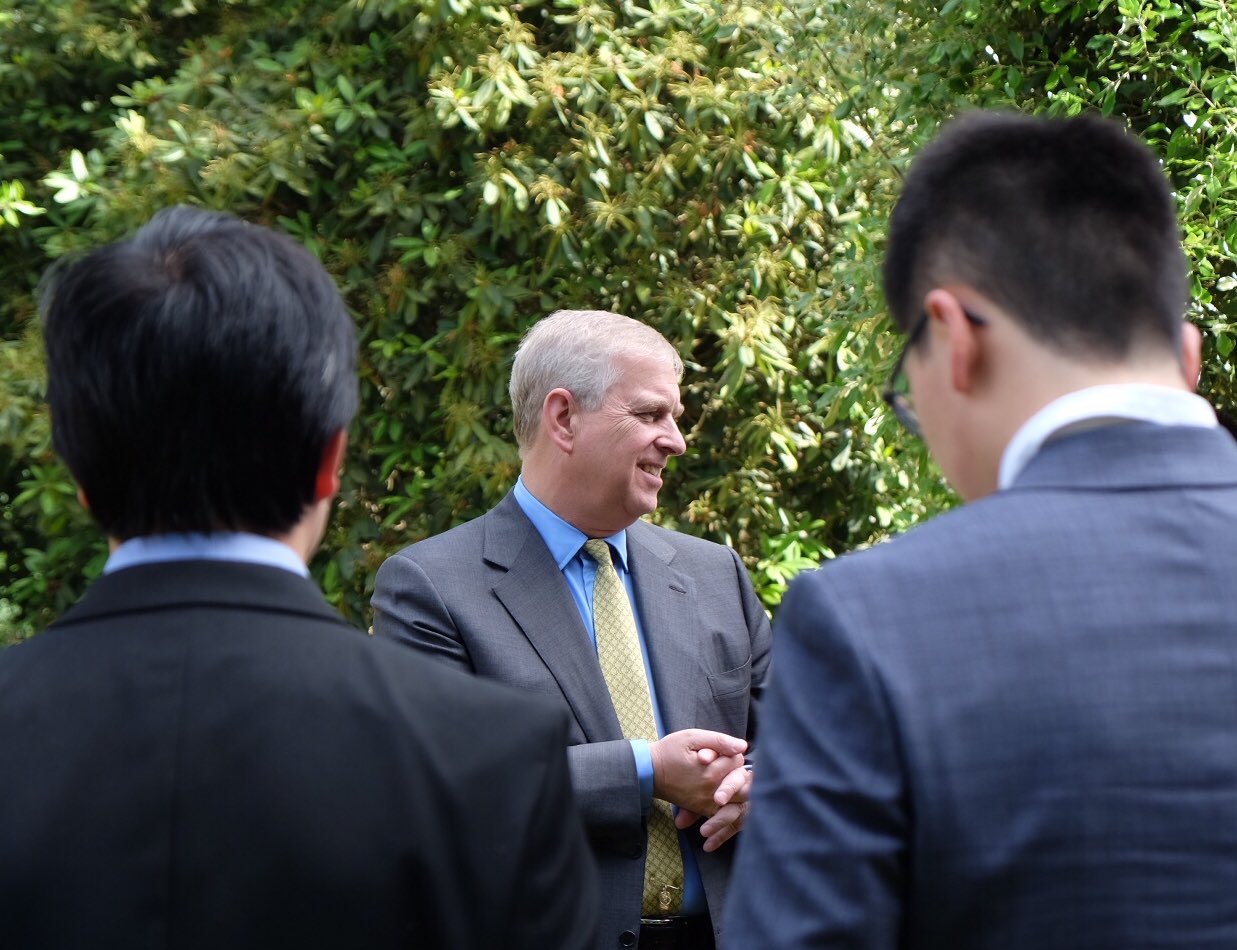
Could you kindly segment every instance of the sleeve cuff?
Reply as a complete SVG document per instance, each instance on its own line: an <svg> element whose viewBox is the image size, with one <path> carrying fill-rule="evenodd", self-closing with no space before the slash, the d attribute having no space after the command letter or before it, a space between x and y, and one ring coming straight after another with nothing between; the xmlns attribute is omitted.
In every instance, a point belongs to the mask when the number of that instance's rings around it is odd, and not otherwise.
<svg viewBox="0 0 1237 950"><path fill-rule="evenodd" d="M647 814L653 799L654 780L652 758L648 740L634 739L629 741L633 752L640 787L642 811Z"/></svg>

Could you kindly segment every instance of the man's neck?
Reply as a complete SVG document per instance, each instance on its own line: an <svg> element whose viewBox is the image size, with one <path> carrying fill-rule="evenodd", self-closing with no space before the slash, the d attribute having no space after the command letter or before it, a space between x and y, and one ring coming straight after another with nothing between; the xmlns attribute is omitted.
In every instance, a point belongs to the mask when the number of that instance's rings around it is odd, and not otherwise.
<svg viewBox="0 0 1237 950"><path fill-rule="evenodd" d="M526 459L521 474L521 479L527 489L543 506L590 538L610 537L630 525L598 520L575 504L574 497L577 493L563 490L557 487L571 482L564 477L556 477Z"/></svg>
<svg viewBox="0 0 1237 950"><path fill-rule="evenodd" d="M104 573L113 573L137 566L193 561L221 561L267 565L307 577L306 564L290 546L271 537L244 532L223 531L204 533L167 533L138 536L115 545L104 568Z"/></svg>
<svg viewBox="0 0 1237 950"><path fill-rule="evenodd" d="M231 531L221 533L233 533L250 534L277 542L291 549L303 564L308 565L318 547L325 532L326 521L329 514L329 502L321 502L307 508L304 516L289 531L278 533L248 532L244 531L235 532ZM109 553L113 553L124 543L124 539L108 536Z"/></svg>
<svg viewBox="0 0 1237 950"><path fill-rule="evenodd" d="M1029 339L1019 327L1004 348L994 348L989 355L993 361L970 404L970 412L960 428L969 445L971 485L956 486L965 499L974 500L999 488L1001 463L1011 442L1027 423L1049 406L1074 393L1102 386L1151 386L1184 393L1190 393L1182 363L1159 347L1144 347L1113 361L1071 358L1057 349Z"/></svg>

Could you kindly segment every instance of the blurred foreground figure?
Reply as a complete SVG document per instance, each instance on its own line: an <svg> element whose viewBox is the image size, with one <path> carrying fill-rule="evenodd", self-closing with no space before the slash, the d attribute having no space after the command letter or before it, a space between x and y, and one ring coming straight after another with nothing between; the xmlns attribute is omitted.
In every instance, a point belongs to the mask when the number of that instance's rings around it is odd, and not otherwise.
<svg viewBox="0 0 1237 950"><path fill-rule="evenodd" d="M1199 372L1200 334L1182 319L1189 287L1169 188L1153 155L1112 122L1091 117L1062 121L976 113L951 124L914 162L890 225L884 283L892 316L907 337L887 397L907 427L921 432L946 477L969 503L882 546L841 559L795 582L782 606L754 808L740 851L727 930L732 948L1201 948L1237 946L1237 447L1193 388Z"/></svg>
<svg viewBox="0 0 1237 950"><path fill-rule="evenodd" d="M305 565L322 538L356 396L354 331L339 294L319 262L284 235L222 215L183 207L161 212L130 239L95 251L52 276L45 298L45 332L54 441L114 549L102 579L50 630L0 654L0 944L7 948L465 948L582 946L596 916L595 877L567 776L564 717L542 704L456 673L345 626L308 578Z"/></svg>

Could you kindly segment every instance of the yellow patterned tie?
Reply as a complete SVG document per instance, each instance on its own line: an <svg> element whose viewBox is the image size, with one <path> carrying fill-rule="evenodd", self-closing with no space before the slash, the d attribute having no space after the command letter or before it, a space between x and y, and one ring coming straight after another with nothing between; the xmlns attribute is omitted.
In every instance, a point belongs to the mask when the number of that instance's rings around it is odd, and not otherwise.
<svg viewBox="0 0 1237 950"><path fill-rule="evenodd" d="M642 654L630 600L613 564L610 546L604 539L591 539L584 544L585 551L598 563L593 598L594 621L599 661L625 738L653 741L658 738ZM672 915L680 910L684 871L677 833L669 803L654 798L648 818L648 842L645 866L643 912L645 916Z"/></svg>

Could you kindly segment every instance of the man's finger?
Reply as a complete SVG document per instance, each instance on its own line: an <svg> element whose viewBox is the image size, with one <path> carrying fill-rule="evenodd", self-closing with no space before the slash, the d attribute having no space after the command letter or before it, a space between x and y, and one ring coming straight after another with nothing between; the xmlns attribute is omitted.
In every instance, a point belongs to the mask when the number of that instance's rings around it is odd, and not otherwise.
<svg viewBox="0 0 1237 950"><path fill-rule="evenodd" d="M702 816L695 812L685 808L679 808L675 816L675 824L678 829L685 830L698 821Z"/></svg>
<svg viewBox="0 0 1237 950"><path fill-rule="evenodd" d="M741 802L747 800L752 780L752 772L743 766L735 769L719 782L718 787L713 796L713 800L719 805L725 805L731 802Z"/></svg>
<svg viewBox="0 0 1237 950"><path fill-rule="evenodd" d="M701 826L701 833L705 838L703 849L706 853L715 851L740 831L751 805L745 802L724 806Z"/></svg>
<svg viewBox="0 0 1237 950"><path fill-rule="evenodd" d="M715 731L696 729L684 730L689 744L693 749L700 750L706 748L710 748L722 755L734 755L744 753L747 748L746 740Z"/></svg>

